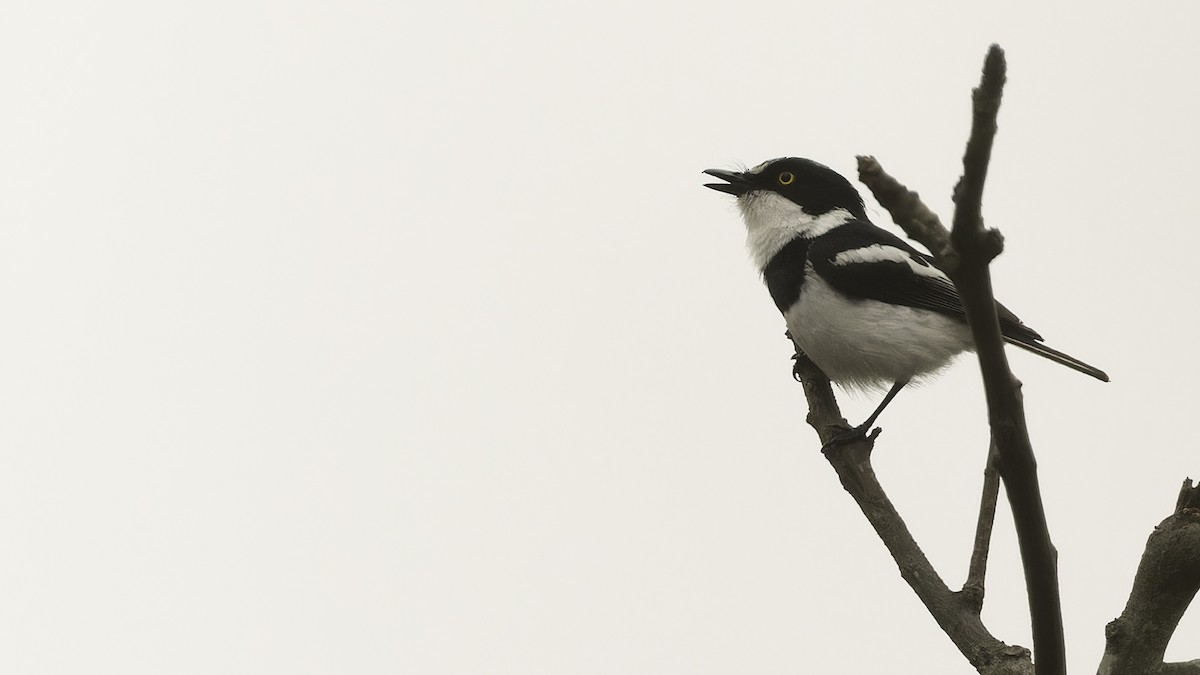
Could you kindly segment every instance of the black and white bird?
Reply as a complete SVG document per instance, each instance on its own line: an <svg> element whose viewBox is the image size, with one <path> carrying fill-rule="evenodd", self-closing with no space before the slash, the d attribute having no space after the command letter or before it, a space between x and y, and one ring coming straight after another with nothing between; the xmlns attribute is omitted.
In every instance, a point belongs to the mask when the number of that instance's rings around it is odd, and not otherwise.
<svg viewBox="0 0 1200 675"><path fill-rule="evenodd" d="M735 196L746 226L748 248L797 346L833 381L849 389L877 389L891 385L882 402L863 424L836 438L836 442L864 436L889 402L907 383L943 369L957 355L974 347L956 288L930 257L869 221L861 196L849 181L828 167L806 158L774 158L746 171L707 170L703 172L726 182L705 184L709 188ZM1105 372L1043 344L1041 336L997 302L1001 332L1006 342L1106 382Z"/></svg>

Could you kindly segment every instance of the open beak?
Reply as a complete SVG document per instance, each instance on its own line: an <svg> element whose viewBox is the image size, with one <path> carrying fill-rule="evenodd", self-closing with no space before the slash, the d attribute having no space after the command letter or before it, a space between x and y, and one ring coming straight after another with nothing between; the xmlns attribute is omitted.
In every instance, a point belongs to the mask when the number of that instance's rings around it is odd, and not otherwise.
<svg viewBox="0 0 1200 675"><path fill-rule="evenodd" d="M706 183L705 186L714 190L736 196L740 196L748 192L752 189L752 184L747 178L744 172L735 172L717 169L707 169L703 173L720 179L726 181L726 183Z"/></svg>

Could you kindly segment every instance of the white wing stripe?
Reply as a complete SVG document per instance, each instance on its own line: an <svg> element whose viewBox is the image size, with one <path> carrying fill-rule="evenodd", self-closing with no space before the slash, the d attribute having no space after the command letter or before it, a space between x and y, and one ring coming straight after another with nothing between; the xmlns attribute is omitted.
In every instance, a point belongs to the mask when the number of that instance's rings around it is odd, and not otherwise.
<svg viewBox="0 0 1200 675"><path fill-rule="evenodd" d="M880 262L893 262L905 264L917 275L948 281L947 277L937 268L913 259L909 253L896 247L878 244L874 244L866 247L842 251L835 256L832 262L837 266L846 266L856 264L866 264Z"/></svg>

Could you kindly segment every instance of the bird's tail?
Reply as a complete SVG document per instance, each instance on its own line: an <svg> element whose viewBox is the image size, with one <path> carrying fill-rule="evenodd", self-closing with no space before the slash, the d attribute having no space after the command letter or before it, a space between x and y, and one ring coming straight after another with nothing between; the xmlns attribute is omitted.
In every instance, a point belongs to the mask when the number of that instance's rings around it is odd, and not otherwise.
<svg viewBox="0 0 1200 675"><path fill-rule="evenodd" d="M1049 347L1042 343L1027 339L1005 335L1004 338L1007 342L1048 359L1105 382L1109 382L1109 376L1103 371L1073 357Z"/></svg>

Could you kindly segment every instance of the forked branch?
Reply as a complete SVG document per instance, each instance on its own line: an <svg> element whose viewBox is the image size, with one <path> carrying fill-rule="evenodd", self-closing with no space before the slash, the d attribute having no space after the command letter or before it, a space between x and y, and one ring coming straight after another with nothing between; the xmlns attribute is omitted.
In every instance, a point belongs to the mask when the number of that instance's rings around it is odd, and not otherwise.
<svg viewBox="0 0 1200 675"><path fill-rule="evenodd" d="M964 172L954 191L955 204L954 229L949 233L916 194L885 173L874 157L859 157L860 178L908 235L926 246L956 284L976 348L986 392L992 440L997 452L998 466L1013 512L1025 575L1030 607L1037 675L1065 675L1065 651L1057 577L1056 553L1049 536L1037 480L1036 465L1026 425L1019 381L1011 373L1004 351L988 265L1004 248L1001 235L983 227L981 202L1006 74L1004 52L994 44L988 52L979 86L973 92L973 125L963 160Z"/></svg>
<svg viewBox="0 0 1200 675"><path fill-rule="evenodd" d="M979 606L970 595L950 590L922 551L876 477L870 461L874 440L874 435L863 439L833 446L824 454L837 473L843 486L856 502L897 563L902 577L911 587L946 634L977 671L989 675L1032 675L1034 671L1028 650L1018 646L1007 645L990 634L980 618ZM828 379L810 360L800 354L794 371L803 385L809 408L808 422L817 432L823 444L845 429L845 424Z"/></svg>
<svg viewBox="0 0 1200 675"><path fill-rule="evenodd" d="M975 90L972 132L964 157L964 173L954 190L955 212L953 233L946 229L918 195L887 174L873 157L859 157L859 177L911 238L923 244L956 284L975 343L987 397L991 440L979 521L967 580L961 592L951 592L924 555L877 480L870 462L875 435L831 447L825 455L896 561L902 575L953 642L980 674L1065 675L1065 654L1055 552L1048 533L1018 380L1012 374L1005 356L988 266L1004 247L1000 234L983 226L981 202L1005 76L1004 52L994 44L987 55L980 86ZM1149 538L1125 611L1107 627L1107 646L1098 675L1200 675L1200 660L1164 664L1165 650L1183 614L1200 588L1200 489L1187 480L1181 490L1175 513L1162 522ZM988 546L998 490L996 472L1003 481L1012 509L1027 583L1036 664L1024 648L1006 645L990 634L980 619ZM825 443L846 427L826 376L801 354L794 371L803 384L810 409L808 421Z"/></svg>

